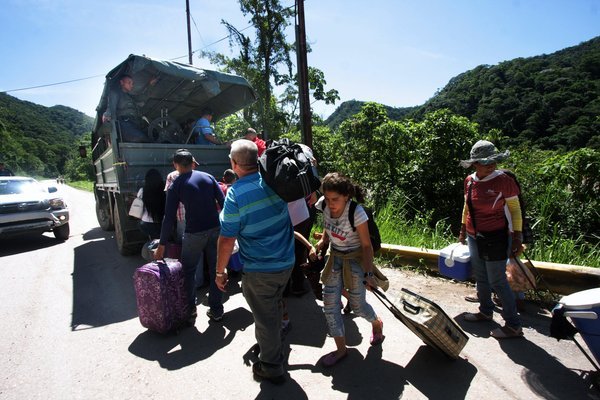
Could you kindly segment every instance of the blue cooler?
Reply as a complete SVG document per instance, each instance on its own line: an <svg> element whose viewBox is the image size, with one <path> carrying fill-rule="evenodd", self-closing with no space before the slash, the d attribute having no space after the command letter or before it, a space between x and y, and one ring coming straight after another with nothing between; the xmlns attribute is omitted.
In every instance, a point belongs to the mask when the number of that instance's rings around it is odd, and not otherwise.
<svg viewBox="0 0 600 400"><path fill-rule="evenodd" d="M440 251L438 262L439 271L441 275L458 280L463 281L469 280L471 277L471 270L470 255L468 246L459 243L455 243L448 246Z"/></svg>
<svg viewBox="0 0 600 400"><path fill-rule="evenodd" d="M565 316L570 317L592 353L597 361L600 362L600 288L596 288L574 293L564 297L559 302L564 305Z"/></svg>

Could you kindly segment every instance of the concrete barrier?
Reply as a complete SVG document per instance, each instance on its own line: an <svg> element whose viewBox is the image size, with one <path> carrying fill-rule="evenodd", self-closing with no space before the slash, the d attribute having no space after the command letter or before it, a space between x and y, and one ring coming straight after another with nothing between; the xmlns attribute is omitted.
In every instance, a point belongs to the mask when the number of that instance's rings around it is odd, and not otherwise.
<svg viewBox="0 0 600 400"><path fill-rule="evenodd" d="M571 265L537 261L532 260L532 264L548 286L547 289L555 293L565 295L588 289L600 287L600 269L583 266ZM389 260L394 265L423 265L433 272L438 273L438 264L439 250L397 245L382 244L382 248L378 255Z"/></svg>

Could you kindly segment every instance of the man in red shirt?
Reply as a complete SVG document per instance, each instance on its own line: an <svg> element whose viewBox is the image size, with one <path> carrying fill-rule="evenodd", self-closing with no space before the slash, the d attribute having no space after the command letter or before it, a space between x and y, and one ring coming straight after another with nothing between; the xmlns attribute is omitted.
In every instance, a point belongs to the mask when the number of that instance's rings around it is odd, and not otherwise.
<svg viewBox="0 0 600 400"><path fill-rule="evenodd" d="M259 158L266 149L266 145L265 141L259 138L258 139L257 132L252 128L247 128L244 138L253 142L257 145L258 151L258 156Z"/></svg>

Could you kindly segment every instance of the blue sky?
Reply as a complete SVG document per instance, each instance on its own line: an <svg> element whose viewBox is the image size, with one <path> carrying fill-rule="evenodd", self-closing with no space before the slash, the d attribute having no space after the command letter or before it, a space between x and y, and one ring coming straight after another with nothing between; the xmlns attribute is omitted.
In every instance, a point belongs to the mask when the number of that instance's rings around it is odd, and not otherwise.
<svg viewBox="0 0 600 400"><path fill-rule="evenodd" d="M313 51L308 56L308 63L323 70L329 88L338 89L342 101L353 100L374 101L397 107L420 105L445 86L452 77L482 64L492 65L515 58L547 54L600 36L600 0L351 0L305 0L307 39ZM21 99L48 106L60 104L72 107L93 116L101 93L105 74L132 53L187 62L187 39L184 0L3 0L0 12L0 91L4 91L98 76L71 83L8 93ZM249 18L242 15L237 0L189 0L194 23L192 27L192 48L230 53L227 40L211 45L228 35L220 20L227 20L240 29L247 27ZM317 102L312 105L317 114L326 117L336 108ZM195 55L193 62L198 67L215 68ZM294 5L294 0L281 0L282 5Z"/></svg>

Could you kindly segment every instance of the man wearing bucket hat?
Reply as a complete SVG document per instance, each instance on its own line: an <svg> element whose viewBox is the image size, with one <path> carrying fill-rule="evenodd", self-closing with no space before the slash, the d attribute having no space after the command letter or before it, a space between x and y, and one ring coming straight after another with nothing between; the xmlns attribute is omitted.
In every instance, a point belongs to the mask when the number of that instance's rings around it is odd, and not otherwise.
<svg viewBox="0 0 600 400"><path fill-rule="evenodd" d="M466 313L464 317L466 321L472 322L493 321L494 304L492 300L492 290L497 294L503 304L502 315L506 325L491 331L490 335L498 339L518 337L523 335L521 324L517 311L515 298L506 278L506 265L509 255L520 251L522 240L522 217L518 198L519 189L514 180L503 172L496 169L497 163L509 158L509 151L499 152L492 142L480 140L472 147L469 160L461 160L460 165L466 168L475 167L475 172L467 177L464 184L465 201L463 211L461 230L459 241L468 244L477 286L477 294L480 304L478 313ZM506 217L510 217L513 232L509 235L509 225Z"/></svg>

